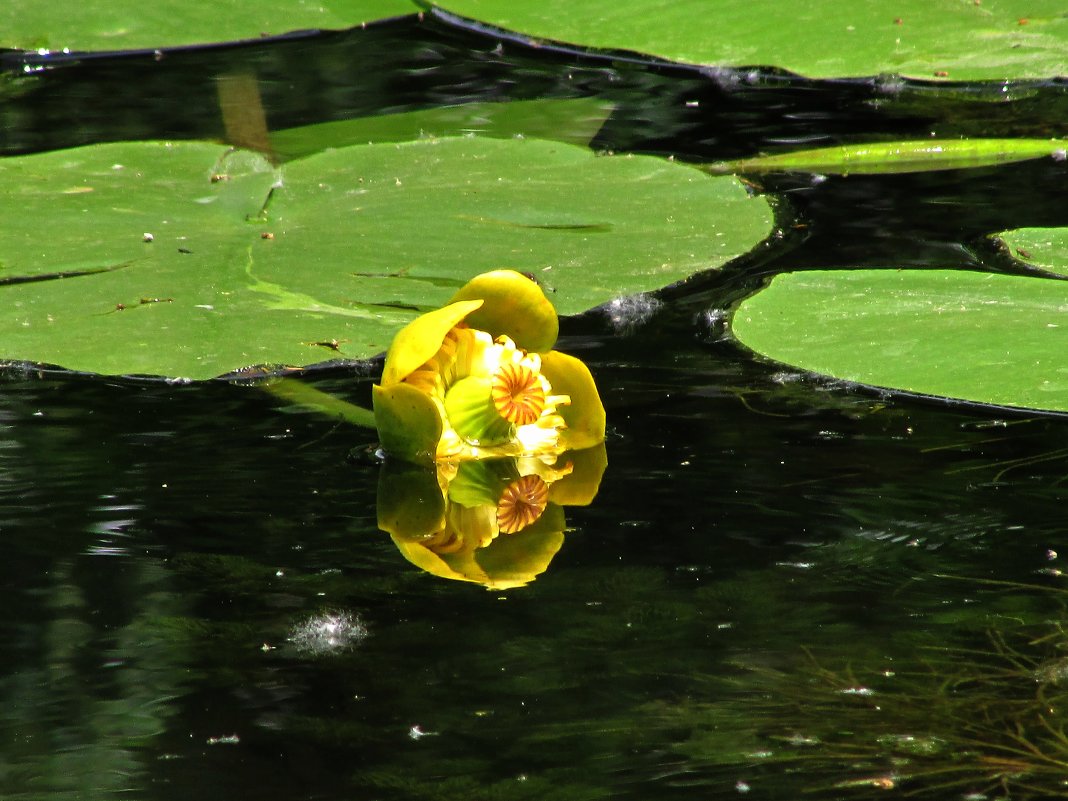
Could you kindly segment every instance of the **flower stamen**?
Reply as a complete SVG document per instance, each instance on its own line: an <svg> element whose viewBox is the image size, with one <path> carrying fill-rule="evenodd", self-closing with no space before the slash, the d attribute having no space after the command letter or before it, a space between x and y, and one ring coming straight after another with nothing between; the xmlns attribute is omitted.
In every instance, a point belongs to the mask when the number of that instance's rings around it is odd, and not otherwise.
<svg viewBox="0 0 1068 801"><path fill-rule="evenodd" d="M509 534L519 532L536 521L544 511L548 502L548 485L541 477L532 474L520 477L506 487L499 500L497 510L497 521L499 532Z"/></svg>
<svg viewBox="0 0 1068 801"><path fill-rule="evenodd" d="M546 407L546 394L538 373L526 364L509 362L502 365L492 378L491 395L495 408L502 417L517 426L528 425L537 421Z"/></svg>

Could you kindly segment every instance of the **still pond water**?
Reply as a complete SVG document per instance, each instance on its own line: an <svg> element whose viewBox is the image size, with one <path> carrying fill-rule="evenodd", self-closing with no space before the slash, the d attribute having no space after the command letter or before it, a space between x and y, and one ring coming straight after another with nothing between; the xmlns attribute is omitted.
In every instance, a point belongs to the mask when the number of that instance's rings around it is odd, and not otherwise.
<svg viewBox="0 0 1068 801"><path fill-rule="evenodd" d="M732 341L725 323L732 305L777 271L831 266L1012 267L983 235L1016 226L1068 224L1063 165L1028 163L1003 168L890 177L769 179L762 188L780 197L780 235L749 257L652 300L624 301L563 323L562 347L586 360L597 379L609 414L608 467L594 504L567 509L568 534L548 569L528 586L502 591L433 577L410 565L375 524L379 471L373 434L293 410L254 387L226 383L180 386L8 370L0 382L0 598L0 797L7 799L776 799L1068 797L1068 585L1059 570L1067 560L1068 424L1062 419L895 396L798 374L753 356ZM811 83L759 71L715 74L539 49L413 19L354 32L172 54L3 63L16 84L0 105L0 153L15 154L115 139L221 137L213 80L227 70L256 69L273 127L477 101L596 95L616 108L594 147L706 159L880 137L1052 135L1065 114L1066 86L966 86L948 95L892 80ZM365 405L380 363L321 370L310 381Z"/></svg>

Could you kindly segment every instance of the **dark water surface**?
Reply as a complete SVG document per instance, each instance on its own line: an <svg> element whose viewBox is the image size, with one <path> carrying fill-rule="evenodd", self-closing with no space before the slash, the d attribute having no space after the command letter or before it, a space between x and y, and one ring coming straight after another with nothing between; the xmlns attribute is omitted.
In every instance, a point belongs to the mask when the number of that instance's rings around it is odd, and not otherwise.
<svg viewBox="0 0 1068 801"><path fill-rule="evenodd" d="M780 236L755 254L649 301L628 301L564 322L562 347L586 360L597 379L609 414L608 469L594 505L567 509L567 540L547 571L529 586L500 592L426 575L404 560L376 523L375 435L290 409L255 387L221 383L181 386L8 371L0 380L0 598L0 796L4 799L762 799L903 797L981 799L1068 796L1065 593L1068 426L1063 419L893 396L788 372L732 343L725 322L732 304L782 269L861 265L1016 269L984 236L1017 225L1068 225L1063 165L1035 161L1009 167L908 176L767 180L782 200ZM117 139L222 137L214 86L216 75L249 66L258 72L272 128L483 100L598 95L616 106L595 148L725 159L780 147L930 135L1041 136L1059 132L1066 105L1065 85L962 86L951 96L892 80L811 83L762 71L707 72L530 47L415 18L359 31L216 49L102 58L4 56L8 79L0 84L0 152L8 155ZM316 386L366 404L380 364L318 372Z"/></svg>

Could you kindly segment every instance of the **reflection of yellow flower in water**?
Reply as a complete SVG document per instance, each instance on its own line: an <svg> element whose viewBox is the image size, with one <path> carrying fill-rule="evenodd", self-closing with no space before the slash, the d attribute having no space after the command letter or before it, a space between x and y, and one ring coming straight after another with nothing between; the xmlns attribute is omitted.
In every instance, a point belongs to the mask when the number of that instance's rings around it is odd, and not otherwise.
<svg viewBox="0 0 1068 801"><path fill-rule="evenodd" d="M442 462L430 467L392 460L384 463L379 486L378 509L379 527L390 533L401 553L414 564L434 575L482 584L495 590L523 585L544 571L563 543L565 527L564 505L588 505L596 494L607 462L603 443L590 449L564 453L553 464L539 457L507 458L461 462Z"/></svg>
<svg viewBox="0 0 1068 801"><path fill-rule="evenodd" d="M545 509L548 502L548 484L537 475L524 475L510 483L505 489L498 500L496 512L496 522L500 533L517 533L536 521Z"/></svg>
<svg viewBox="0 0 1068 801"><path fill-rule="evenodd" d="M479 275L460 290L449 305L419 317L398 333L388 353L380 386L374 388L375 418L386 453L420 462L534 455L548 458L566 449L588 447L604 440L605 416L592 376L579 359L551 350L558 333L557 313L536 283L513 271L503 270Z"/></svg>

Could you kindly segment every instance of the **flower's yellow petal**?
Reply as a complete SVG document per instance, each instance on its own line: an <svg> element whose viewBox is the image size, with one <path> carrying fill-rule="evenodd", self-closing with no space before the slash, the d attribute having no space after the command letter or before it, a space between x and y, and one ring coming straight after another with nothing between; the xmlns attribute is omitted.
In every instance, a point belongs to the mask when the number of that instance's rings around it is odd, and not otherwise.
<svg viewBox="0 0 1068 801"><path fill-rule="evenodd" d="M413 464L396 460L387 460L382 466L379 478L377 498L377 516L379 528L404 540L417 542L427 539L445 528L446 503L439 479L438 472L433 466Z"/></svg>
<svg viewBox="0 0 1068 801"><path fill-rule="evenodd" d="M556 311L538 284L514 270L498 270L476 276L457 292L451 302L481 299L485 301L483 307L465 317L472 327L488 332L494 338L505 334L524 350L539 353L551 350L558 336L559 324Z"/></svg>
<svg viewBox="0 0 1068 801"><path fill-rule="evenodd" d="M388 351L382 377L382 387L388 387L398 383L429 360L436 354L448 331L484 304L482 300L468 298L422 315L414 320L397 333Z"/></svg>
<svg viewBox="0 0 1068 801"><path fill-rule="evenodd" d="M571 474L549 484L549 501L565 506L585 506L590 504L598 493L601 481L607 465L606 445L603 442L595 446L562 454L557 460L557 465L572 464Z"/></svg>
<svg viewBox="0 0 1068 801"><path fill-rule="evenodd" d="M556 411L564 420L567 426L561 433L561 441L567 449L581 449L591 447L604 441L606 422L605 411L591 373L582 361L572 356L555 351L542 354L541 372L551 384L553 393L570 396L570 405L559 406Z"/></svg>
<svg viewBox="0 0 1068 801"><path fill-rule="evenodd" d="M374 386L373 391L373 404L379 437L383 448L390 455L416 462L429 463L435 460L443 429L441 413L431 397L404 383L399 383L389 386Z"/></svg>

